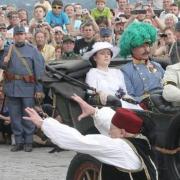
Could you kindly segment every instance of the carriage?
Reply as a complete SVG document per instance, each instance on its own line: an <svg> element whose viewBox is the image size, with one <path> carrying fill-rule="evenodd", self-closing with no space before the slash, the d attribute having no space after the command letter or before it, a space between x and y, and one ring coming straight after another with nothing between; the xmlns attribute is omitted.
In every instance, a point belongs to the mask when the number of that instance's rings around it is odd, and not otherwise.
<svg viewBox="0 0 180 180"><path fill-rule="evenodd" d="M77 129L83 134L90 134L99 133L95 127L93 121L91 117L86 118L81 121L76 120L78 116L81 112L80 107L76 103L69 98L75 93L84 99L88 100L87 89L93 89L84 83L86 72L91 68L91 64L87 61L79 60L67 60L65 61L53 62L49 63L46 67L46 72L42 79L44 86L50 89L52 94L53 100L53 105L61 116L64 122L64 123ZM174 108L171 104L162 99L161 92L157 92L152 94L148 100L148 105L150 110L142 112L151 118L151 120L155 122L156 126L154 134L156 138L155 147L153 147L153 151L156 157L156 161L160 174L160 179L175 180L180 180L180 158L179 154L180 148L179 146L180 142L180 115L178 115L178 108ZM77 153L71 161L68 170L66 180L97 180L101 164L99 161L89 155ZM111 66L119 69L121 65L129 61L130 60L118 60L120 59L111 61ZM95 106L102 106L93 102ZM112 106L112 108L118 108Z"/></svg>

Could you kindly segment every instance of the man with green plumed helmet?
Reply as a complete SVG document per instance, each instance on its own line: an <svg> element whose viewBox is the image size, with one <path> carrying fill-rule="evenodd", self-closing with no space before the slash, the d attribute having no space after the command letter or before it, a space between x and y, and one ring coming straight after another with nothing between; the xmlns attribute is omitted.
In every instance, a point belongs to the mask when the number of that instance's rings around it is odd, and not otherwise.
<svg viewBox="0 0 180 180"><path fill-rule="evenodd" d="M123 57L132 56L132 62L126 64L122 67L122 71L124 74L125 81L127 90L129 95L131 95L134 99L140 103L143 99L147 97L153 92L157 90L161 90L162 88L162 83L161 83L164 73L164 71L160 64L157 63L150 59L150 46L156 41L157 31L153 26L147 23L138 22L134 22L127 27L123 33L121 37L120 44L120 55Z"/></svg>

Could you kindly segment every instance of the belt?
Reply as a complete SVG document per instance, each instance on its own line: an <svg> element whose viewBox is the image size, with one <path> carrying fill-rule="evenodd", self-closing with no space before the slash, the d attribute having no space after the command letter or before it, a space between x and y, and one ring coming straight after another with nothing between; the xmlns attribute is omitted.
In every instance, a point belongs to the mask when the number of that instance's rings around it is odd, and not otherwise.
<svg viewBox="0 0 180 180"><path fill-rule="evenodd" d="M35 83L35 79L34 75L19 75L10 73L6 71L4 71L4 79L9 81L16 80L22 80L29 83Z"/></svg>

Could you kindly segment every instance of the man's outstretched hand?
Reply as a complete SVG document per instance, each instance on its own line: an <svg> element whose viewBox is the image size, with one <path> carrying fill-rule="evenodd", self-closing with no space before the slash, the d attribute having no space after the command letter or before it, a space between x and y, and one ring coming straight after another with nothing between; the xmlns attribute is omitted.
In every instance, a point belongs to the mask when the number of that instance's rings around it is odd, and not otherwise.
<svg viewBox="0 0 180 180"><path fill-rule="evenodd" d="M41 128L43 121L43 120L33 108L31 108L27 107L25 110L25 112L29 115L25 117L23 117L23 119L32 121L38 128Z"/></svg>
<svg viewBox="0 0 180 180"><path fill-rule="evenodd" d="M97 110L92 106L90 105L86 102L80 97L78 95L74 94L75 95L71 96L72 99L78 103L81 108L82 112L78 117L79 122L82 118L83 118L87 117L91 115L94 115L95 114L95 110Z"/></svg>

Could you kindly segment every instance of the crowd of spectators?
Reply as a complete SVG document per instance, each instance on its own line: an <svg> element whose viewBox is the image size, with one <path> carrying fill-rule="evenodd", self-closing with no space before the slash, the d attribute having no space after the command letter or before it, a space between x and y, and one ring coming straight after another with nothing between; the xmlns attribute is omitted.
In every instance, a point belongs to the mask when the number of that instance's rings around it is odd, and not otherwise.
<svg viewBox="0 0 180 180"><path fill-rule="evenodd" d="M180 3L177 3L172 0L163 0L163 9L157 9L153 3L153 1L149 1L145 4L141 3L130 3L126 0L116 0L118 6L113 9L109 8L106 4L106 0L94 0L94 9L86 9L89 7L84 7L79 3L65 4L65 1L57 0L53 0L52 3L47 0L40 0L33 7L33 17L29 16L28 11L9 4L1 6L0 13L0 49L1 51L6 47L10 46L13 42L13 31L14 27L22 25L25 29L26 33L26 42L36 47L43 57L46 63L53 61L58 61L72 59L81 59L85 52L91 49L93 44L98 41L108 42L114 46L119 46L119 42L121 41L121 36L127 26L133 22L138 22L138 21L150 24L156 28L158 36L157 41L152 46L150 52L150 57L159 62L167 64L172 64L180 62L178 51L180 46L176 43L178 38L175 31L175 25L180 19ZM10 120L5 118L0 117L0 118L4 120L5 125L9 125ZM118 54L117 58L121 59ZM0 78L2 79L2 74Z"/></svg>
<svg viewBox="0 0 180 180"><path fill-rule="evenodd" d="M55 0L52 2L45 0L43 1L38 1L33 8L33 17L29 17L27 9L18 8L13 5L3 5L0 11L0 31L3 36L4 41L6 41L4 45L9 45L13 40L13 27L19 24L25 26L26 32L26 41L33 44L42 52L46 62L56 59L55 55L57 50L61 53L61 57L63 57L63 49L62 45L64 35L68 35L74 37L74 52L82 56L95 41L108 41L114 45L118 45L120 37L125 28L133 21L139 21L149 23L156 27L158 32L158 36L157 47L153 48L151 56L160 57L168 55L171 48L167 48L175 41L174 32L173 28L180 18L179 8L179 4L171 0L163 0L163 9L159 10L155 8L152 0L145 4L139 2L134 4L130 3L126 0L117 0L117 6L113 9L107 7L105 0L98 0L94 1L94 9L87 9L79 3L66 4L59 0Z"/></svg>

